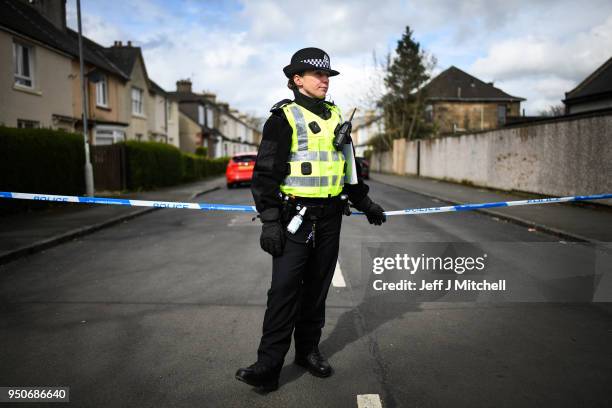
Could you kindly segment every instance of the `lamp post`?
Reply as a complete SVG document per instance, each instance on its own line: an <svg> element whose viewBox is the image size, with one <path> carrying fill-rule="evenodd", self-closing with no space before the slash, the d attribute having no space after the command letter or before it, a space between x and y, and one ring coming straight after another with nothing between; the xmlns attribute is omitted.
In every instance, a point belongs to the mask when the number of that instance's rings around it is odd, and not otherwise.
<svg viewBox="0 0 612 408"><path fill-rule="evenodd" d="M83 130L85 153L85 173L86 195L90 196L94 196L94 189L93 168L90 161L89 143L88 136L88 124L87 120L88 106L88 98L87 85L84 74L84 64L82 40L81 9L80 4L80 0L76 0L77 6L78 34L79 59L80 65L80 74L82 89L83 113Z"/></svg>

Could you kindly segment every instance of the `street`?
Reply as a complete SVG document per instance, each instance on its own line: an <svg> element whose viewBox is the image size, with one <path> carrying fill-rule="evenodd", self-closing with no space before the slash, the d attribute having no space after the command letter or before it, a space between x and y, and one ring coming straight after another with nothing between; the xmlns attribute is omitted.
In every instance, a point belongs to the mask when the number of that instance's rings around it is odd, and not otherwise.
<svg viewBox="0 0 612 408"><path fill-rule="evenodd" d="M543 243L558 242L560 238L475 212L392 217L381 227L370 226L363 216L344 217L337 275L327 301L326 322L320 347L336 371L327 379L315 378L293 363L293 348L287 355L278 392L262 395L234 379L235 370L255 362L271 272L271 258L259 248L260 221L252 221L252 214L167 209L156 211L4 265L0 265L0 382L4 386L70 386L70 405L76 407L356 407L358 395L377 394L385 407L521 407L525 406L600 407L612 405L612 313L591 303L497 302L444 302L431 297L414 301L390 301L385 295L371 296L361 268L363 243L474 242ZM439 206L436 200L370 180L371 196L387 210ZM249 188L216 190L200 197L199 201L234 204L253 204Z"/></svg>

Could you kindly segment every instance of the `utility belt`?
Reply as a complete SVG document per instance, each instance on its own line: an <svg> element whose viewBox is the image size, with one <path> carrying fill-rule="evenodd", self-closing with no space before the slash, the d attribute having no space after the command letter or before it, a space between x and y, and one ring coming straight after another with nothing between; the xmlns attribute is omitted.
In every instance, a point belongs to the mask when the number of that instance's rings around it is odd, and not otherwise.
<svg viewBox="0 0 612 408"><path fill-rule="evenodd" d="M327 222L323 220L336 216L340 216L343 213L350 215L350 210L348 202L348 197L345 193L335 197L325 198L315 198L297 197L284 194L281 194L283 205L281 215L287 238L295 242L307 244L311 243L313 247L316 247L316 233L318 221Z"/></svg>
<svg viewBox="0 0 612 408"><path fill-rule="evenodd" d="M343 213L349 216L350 212L347 194L341 194L335 197L323 198L298 197L281 193L283 205L282 212L283 220L288 222L305 207L306 208L304 217L311 220L315 220Z"/></svg>

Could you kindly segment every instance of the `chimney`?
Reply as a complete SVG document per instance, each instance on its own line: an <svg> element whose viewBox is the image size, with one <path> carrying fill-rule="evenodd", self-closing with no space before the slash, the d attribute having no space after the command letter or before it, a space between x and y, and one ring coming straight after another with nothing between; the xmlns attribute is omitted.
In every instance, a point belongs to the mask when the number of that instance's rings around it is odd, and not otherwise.
<svg viewBox="0 0 612 408"><path fill-rule="evenodd" d="M129 40L127 42L127 47L132 47L132 42L133 41Z"/></svg>
<svg viewBox="0 0 612 408"><path fill-rule="evenodd" d="M23 0L32 7L53 24L57 28L63 31L66 31L66 0Z"/></svg>
<svg viewBox="0 0 612 408"><path fill-rule="evenodd" d="M216 102L216 94L204 91L203 90L202 95L207 101L214 103Z"/></svg>
<svg viewBox="0 0 612 408"><path fill-rule="evenodd" d="M123 46L122 41L114 41L113 46L114 47L121 47Z"/></svg>
<svg viewBox="0 0 612 408"><path fill-rule="evenodd" d="M488 82L487 84L491 86L494 86L494 82Z"/></svg>
<svg viewBox="0 0 612 408"><path fill-rule="evenodd" d="M176 82L177 90L177 92L186 93L192 93L192 82L188 79L184 79Z"/></svg>

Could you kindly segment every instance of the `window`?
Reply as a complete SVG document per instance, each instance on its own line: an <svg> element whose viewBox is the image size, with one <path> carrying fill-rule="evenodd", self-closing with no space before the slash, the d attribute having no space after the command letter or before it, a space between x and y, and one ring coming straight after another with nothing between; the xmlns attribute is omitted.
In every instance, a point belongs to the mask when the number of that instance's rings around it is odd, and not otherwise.
<svg viewBox="0 0 612 408"><path fill-rule="evenodd" d="M497 110L498 121L498 125L504 125L506 122L506 106L504 105L498 105Z"/></svg>
<svg viewBox="0 0 612 408"><path fill-rule="evenodd" d="M204 125L204 107L200 105L198 105L198 122L200 125Z"/></svg>
<svg viewBox="0 0 612 408"><path fill-rule="evenodd" d="M17 127L20 128L40 128L40 122L31 120L19 119L17 121Z"/></svg>
<svg viewBox="0 0 612 408"><path fill-rule="evenodd" d="M138 115L143 115L143 92L141 89L133 87L132 90L132 113Z"/></svg>
<svg viewBox="0 0 612 408"><path fill-rule="evenodd" d="M425 115L425 121L429 123L433 122L433 107L431 104L427 104L424 111Z"/></svg>
<svg viewBox="0 0 612 408"><path fill-rule="evenodd" d="M15 84L31 88L34 86L33 73L33 48L19 43L13 43L14 76Z"/></svg>
<svg viewBox="0 0 612 408"><path fill-rule="evenodd" d="M125 140L125 132L120 128L105 126L95 126L95 145L110 145L115 143L120 142Z"/></svg>
<svg viewBox="0 0 612 408"><path fill-rule="evenodd" d="M213 109L209 106L207 106L206 111L206 126L211 129L214 128L214 113Z"/></svg>
<svg viewBox="0 0 612 408"><path fill-rule="evenodd" d="M96 84L96 102L97 106L108 107L108 89L107 78L103 75L100 79Z"/></svg>

